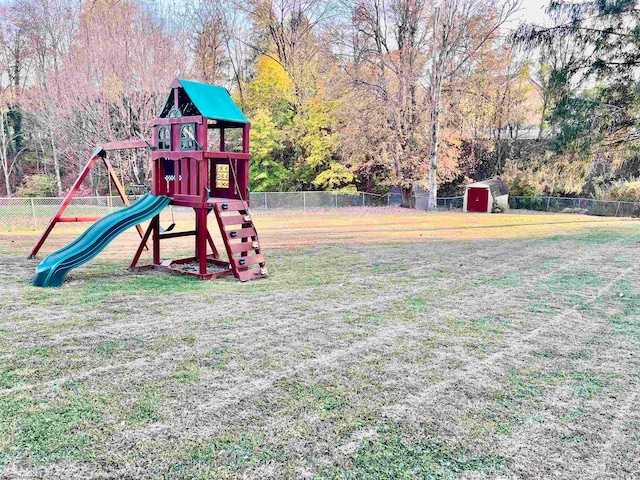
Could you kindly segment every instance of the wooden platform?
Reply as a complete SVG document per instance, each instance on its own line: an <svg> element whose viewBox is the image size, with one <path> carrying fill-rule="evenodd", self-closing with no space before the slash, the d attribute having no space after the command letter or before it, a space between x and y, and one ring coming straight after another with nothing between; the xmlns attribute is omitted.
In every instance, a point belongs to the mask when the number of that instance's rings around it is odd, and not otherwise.
<svg viewBox="0 0 640 480"><path fill-rule="evenodd" d="M205 280L232 274L241 282L266 277L268 273L260 245L259 238L246 202L239 200L220 198L210 198L205 202L204 207L193 207L196 217L196 229L180 232L161 233L159 226L159 217L154 217L142 239L137 251L129 269L156 269L170 273L192 276ZM184 236L196 236L196 255L190 258L160 261L160 241ZM229 262L222 261L207 227L207 217L211 212L215 214ZM137 264L143 249L152 233L154 257L152 264L138 267ZM207 254L207 246L213 253ZM188 264L195 264L188 268L184 266Z"/></svg>

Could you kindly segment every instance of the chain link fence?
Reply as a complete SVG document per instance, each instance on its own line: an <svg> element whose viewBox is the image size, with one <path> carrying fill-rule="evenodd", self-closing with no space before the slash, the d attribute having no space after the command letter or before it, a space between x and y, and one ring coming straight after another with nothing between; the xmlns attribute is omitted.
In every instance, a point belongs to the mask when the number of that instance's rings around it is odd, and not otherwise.
<svg viewBox="0 0 640 480"><path fill-rule="evenodd" d="M598 200L581 198L561 197L541 197L509 196L509 209L521 209L559 213L575 213L599 216L624 217L640 217L640 202L630 202L610 200ZM464 196L457 197L438 197L437 202L438 210L462 210ZM388 205L401 205L401 194L388 194Z"/></svg>
<svg viewBox="0 0 640 480"><path fill-rule="evenodd" d="M380 207L400 204L400 195L391 194L379 195L362 192L324 192L253 192L250 197L251 207L253 211L301 210L299 211L353 207ZM640 216L640 202L605 201L579 198L510 196L509 205L511 209L523 209L548 212L575 213L604 216L621 217ZM63 198L0 198L0 231L25 230L39 231L44 229L63 201ZM124 206L121 197L74 197L64 213L64 217L97 217L106 215ZM463 206L463 196L437 198L438 211L461 210ZM174 216L190 218L191 210L184 208L171 208L162 215L173 220ZM138 197L132 196L129 201L135 201Z"/></svg>
<svg viewBox="0 0 640 480"><path fill-rule="evenodd" d="M623 217L636 217L640 216L640 202L630 202L586 199L582 198L556 197L538 197L510 196L509 201L509 207L512 209L521 209L561 213L576 213L600 216Z"/></svg>
<svg viewBox="0 0 640 480"><path fill-rule="evenodd" d="M455 210L463 208L463 196L458 196L454 197L437 197L437 206L438 210ZM382 197L387 197L386 205L395 206L399 206L401 203L401 194L395 193L390 193ZM421 199L424 200L424 195L422 195L417 197L412 193L411 203L414 205L421 204L426 206L429 203L425 201L420 202Z"/></svg>
<svg viewBox="0 0 640 480"><path fill-rule="evenodd" d="M250 196L251 209L255 211L298 210L331 209L349 207L376 207L389 205L387 195L379 195L362 192L322 192L253 192ZM63 202L63 198L10 198L0 198L0 231L25 230L42 231ZM123 207L124 203L120 197L105 196L103 197L74 197L63 214L64 217L94 217L103 216ZM188 218L191 213L190 209L177 207L168 212L163 212L164 216ZM129 201L134 202L140 196L130 196ZM57 225L64 227L64 223Z"/></svg>
<svg viewBox="0 0 640 480"><path fill-rule="evenodd" d="M353 207L376 207L388 205L388 200L386 195L380 195L363 192L317 191L309 191L307 192L252 192L250 195L251 209L267 211L276 210L308 210Z"/></svg>
<svg viewBox="0 0 640 480"><path fill-rule="evenodd" d="M44 228L55 214L64 199L60 198L13 198L0 198L0 231L21 230L40 230ZM120 197L74 197L64 213L63 217L90 217L103 216L119 208L123 207L124 203Z"/></svg>

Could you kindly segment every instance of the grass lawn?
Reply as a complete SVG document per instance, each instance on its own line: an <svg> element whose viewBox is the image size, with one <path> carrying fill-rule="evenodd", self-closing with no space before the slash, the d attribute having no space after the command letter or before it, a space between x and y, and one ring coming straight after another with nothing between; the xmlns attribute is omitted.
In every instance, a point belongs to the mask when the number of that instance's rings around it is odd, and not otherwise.
<svg viewBox="0 0 640 480"><path fill-rule="evenodd" d="M500 215L422 214L357 211L255 216L270 271L269 279L242 284L230 278L207 282L153 272L131 273L125 270L136 243L135 231L114 242L105 255L74 271L60 289L40 289L29 286L37 260L24 260L35 235L0 234L0 431L0 478L166 478L170 479L279 478L337 479L640 478L640 256L640 223L565 215ZM64 233L52 236L43 253L74 239ZM175 244L173 253L188 253L193 240Z"/></svg>

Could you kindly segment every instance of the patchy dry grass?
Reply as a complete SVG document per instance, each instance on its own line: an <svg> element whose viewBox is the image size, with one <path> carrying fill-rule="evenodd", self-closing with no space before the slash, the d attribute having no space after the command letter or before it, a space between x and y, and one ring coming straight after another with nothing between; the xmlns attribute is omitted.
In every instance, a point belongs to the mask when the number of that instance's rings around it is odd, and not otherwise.
<svg viewBox="0 0 640 480"><path fill-rule="evenodd" d="M318 214L295 221L282 217L289 238L318 239L321 245L267 250L270 278L242 285L229 278L209 283L155 273L127 273L121 245L102 258L73 272L61 289L36 289L29 285L36 262L22 259L32 237L0 236L0 263L5 271L0 292L0 478L294 478L325 479L634 478L640 476L639 348L640 344L639 234L636 223L564 223L554 229L547 224L575 218L557 215L531 226L537 216L436 216L449 240L434 242L431 233L416 243L394 242L403 224L420 234L419 221L437 218L421 215L365 215L356 229L362 237L317 232L330 214ZM262 241L275 245L287 243L267 231ZM345 230L350 224L338 216L330 221ZM481 229L476 238L459 220ZM506 232L509 239L485 239L488 229L497 237ZM465 232L458 241L451 231Z"/></svg>

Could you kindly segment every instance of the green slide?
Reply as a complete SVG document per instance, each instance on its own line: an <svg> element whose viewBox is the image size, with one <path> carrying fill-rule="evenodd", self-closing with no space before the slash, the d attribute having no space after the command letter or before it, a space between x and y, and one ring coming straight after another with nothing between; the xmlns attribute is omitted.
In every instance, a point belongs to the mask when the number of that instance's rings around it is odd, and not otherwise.
<svg viewBox="0 0 640 480"><path fill-rule="evenodd" d="M150 219L161 212L170 202L170 198L163 196L157 196L146 194L132 205L112 213L100 219L69 245L49 255L38 265L33 281L33 286L50 287L59 287L69 271L89 261L97 255L116 237L129 228Z"/></svg>

